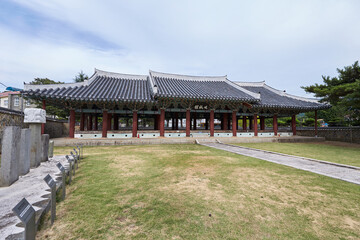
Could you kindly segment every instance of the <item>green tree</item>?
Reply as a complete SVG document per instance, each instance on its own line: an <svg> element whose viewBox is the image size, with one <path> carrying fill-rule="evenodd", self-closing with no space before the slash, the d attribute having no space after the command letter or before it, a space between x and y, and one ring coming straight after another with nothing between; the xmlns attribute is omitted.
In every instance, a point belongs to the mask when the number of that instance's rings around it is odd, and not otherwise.
<svg viewBox="0 0 360 240"><path fill-rule="evenodd" d="M75 75L74 82L83 82L84 80L88 80L88 76L81 70L78 74L76 77Z"/></svg>
<svg viewBox="0 0 360 240"><path fill-rule="evenodd" d="M47 103L46 106L46 111L47 115L51 115L56 116L61 119L66 119L69 115L69 111L66 109L57 107ZM55 84L61 84L65 82L54 81L47 78L35 78L34 81L30 82L30 84L38 85ZM36 101L36 104L38 108L42 108L42 102L40 101Z"/></svg>
<svg viewBox="0 0 360 240"><path fill-rule="evenodd" d="M334 109L337 110L342 114L342 108L345 108L345 114L341 116L345 119L342 121L346 121L353 125L360 125L360 66L357 60L353 65L344 67L344 69L337 69L338 77L322 76L324 84L317 84L309 86L301 87L307 92L316 94L314 95L320 98L322 102L328 102L334 106L339 107ZM334 111L331 112L334 114Z"/></svg>

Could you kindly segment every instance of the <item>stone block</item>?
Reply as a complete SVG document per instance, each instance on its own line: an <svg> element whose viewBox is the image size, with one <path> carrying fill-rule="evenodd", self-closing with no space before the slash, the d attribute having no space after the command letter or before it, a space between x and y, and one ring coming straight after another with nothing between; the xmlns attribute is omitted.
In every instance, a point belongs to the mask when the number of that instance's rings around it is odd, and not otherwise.
<svg viewBox="0 0 360 240"><path fill-rule="evenodd" d="M53 157L54 141L52 140L51 140L49 142L49 148L48 157L51 158Z"/></svg>
<svg viewBox="0 0 360 240"><path fill-rule="evenodd" d="M1 165L0 168L0 186L9 186L19 178L19 169L20 145L20 138L21 134L20 127L13 126L5 127L3 134L2 145Z"/></svg>
<svg viewBox="0 0 360 240"><path fill-rule="evenodd" d="M30 168L30 156L31 136L31 130L29 129L23 129L21 130L20 147L19 167L19 175L24 175L28 173Z"/></svg>
<svg viewBox="0 0 360 240"><path fill-rule="evenodd" d="M31 138L30 157L30 167L33 168L37 167L40 165L41 151L41 124L29 124L29 128L31 129Z"/></svg>
<svg viewBox="0 0 360 240"><path fill-rule="evenodd" d="M49 142L49 136L48 134L45 134L41 135L41 162L45 162L48 161Z"/></svg>
<svg viewBox="0 0 360 240"><path fill-rule="evenodd" d="M46 123L46 111L42 109L38 108L26 108L24 111L25 116L24 119L24 123Z"/></svg>

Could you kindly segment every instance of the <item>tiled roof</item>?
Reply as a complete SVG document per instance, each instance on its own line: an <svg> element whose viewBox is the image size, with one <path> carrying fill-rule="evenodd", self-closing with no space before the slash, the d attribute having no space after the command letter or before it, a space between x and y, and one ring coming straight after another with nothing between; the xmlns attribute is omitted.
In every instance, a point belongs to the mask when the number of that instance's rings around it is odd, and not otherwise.
<svg viewBox="0 0 360 240"><path fill-rule="evenodd" d="M275 108L309 110L330 108L330 105L320 103L316 100L294 96L270 87L263 82L252 83L242 82L233 82L228 80L226 76L213 77L180 75L150 71L148 75L136 75L122 74L102 71L96 69L94 74L88 80L78 83L57 84L49 85L37 85L25 84L23 94L33 98L47 98L68 100L72 101L117 102L155 102L160 98L180 98L185 99L230 101L251 103L256 108L264 107L269 108Z"/></svg>
<svg viewBox="0 0 360 240"><path fill-rule="evenodd" d="M6 92L1 92L0 95L0 99L2 97L6 97L10 95L16 95L20 94L20 91L4 91Z"/></svg>
<svg viewBox="0 0 360 240"><path fill-rule="evenodd" d="M255 102L260 100L259 98L259 94L250 92L240 87L228 80L226 76L215 77L195 76L182 75L162 73L150 71L150 79L155 89L156 96L161 97L190 98L199 99L222 100L229 100Z"/></svg>
<svg viewBox="0 0 360 240"><path fill-rule="evenodd" d="M46 97L70 100L85 101L141 101L153 101L150 91L148 76L144 75L135 75L121 74L102 71L96 69L94 75L90 77L90 79L80 83L57 84L49 85L32 85L26 84L24 87L24 94L31 96Z"/></svg>
<svg viewBox="0 0 360 240"><path fill-rule="evenodd" d="M274 108L272 107L281 108L288 108L309 110L316 109L326 109L330 107L330 105L319 103L318 100L300 97L292 95L280 90L275 89L269 86L263 82L234 82L238 85L250 91L255 93L259 93L261 97L261 101L253 107L261 107Z"/></svg>

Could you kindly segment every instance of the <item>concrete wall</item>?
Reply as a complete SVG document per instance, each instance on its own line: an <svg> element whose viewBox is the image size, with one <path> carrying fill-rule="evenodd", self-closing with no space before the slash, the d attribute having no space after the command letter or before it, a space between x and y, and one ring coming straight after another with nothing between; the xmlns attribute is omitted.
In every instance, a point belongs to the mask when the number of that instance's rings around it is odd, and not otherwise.
<svg viewBox="0 0 360 240"><path fill-rule="evenodd" d="M360 143L360 127L339 127L335 128L329 127L327 128L318 128L318 135L319 137L323 137L327 140L332 141L338 141L354 143ZM314 136L315 132L313 128L300 128L302 129L297 129L297 135L300 136Z"/></svg>

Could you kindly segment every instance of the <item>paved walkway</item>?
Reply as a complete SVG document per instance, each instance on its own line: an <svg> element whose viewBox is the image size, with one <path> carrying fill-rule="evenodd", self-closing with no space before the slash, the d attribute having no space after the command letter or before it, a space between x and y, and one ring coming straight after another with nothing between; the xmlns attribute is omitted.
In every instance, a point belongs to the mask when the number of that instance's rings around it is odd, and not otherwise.
<svg viewBox="0 0 360 240"><path fill-rule="evenodd" d="M360 185L360 168L351 166L344 165L322 161L312 159L289 155L278 153L255 149L225 144L219 143L204 143L200 142L200 144L206 146L235 153L238 154L256 158L271 162L280 164L315 173L334 178L342 180Z"/></svg>

